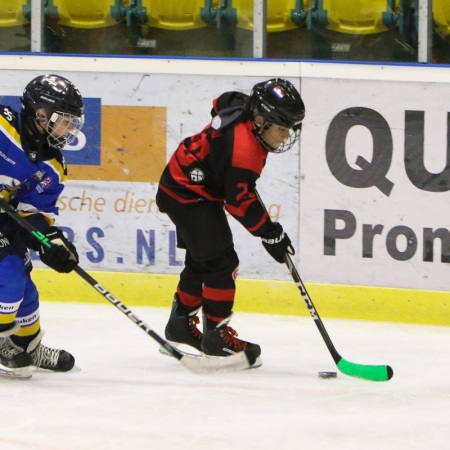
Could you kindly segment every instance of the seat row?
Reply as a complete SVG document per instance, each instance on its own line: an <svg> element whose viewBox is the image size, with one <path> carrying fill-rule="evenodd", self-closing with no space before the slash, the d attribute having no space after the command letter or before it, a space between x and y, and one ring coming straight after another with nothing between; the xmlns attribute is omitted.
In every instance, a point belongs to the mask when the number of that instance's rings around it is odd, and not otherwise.
<svg viewBox="0 0 450 450"><path fill-rule="evenodd" d="M129 24L137 22L153 27L171 30L187 30L214 25L220 29L224 21L243 29L253 30L253 0L48 0L44 9L46 17L56 20L63 26L86 29L107 27L122 22ZM303 25L310 29L319 27L346 34L370 34L384 32L397 26L401 29L410 26L411 14L417 23L418 0L413 0L412 8L410 0L267 0L267 32L275 32L291 30ZM30 20L31 8L31 0L0 0L0 27L23 25ZM441 34L450 35L450 0L433 0L433 17L435 25Z"/></svg>

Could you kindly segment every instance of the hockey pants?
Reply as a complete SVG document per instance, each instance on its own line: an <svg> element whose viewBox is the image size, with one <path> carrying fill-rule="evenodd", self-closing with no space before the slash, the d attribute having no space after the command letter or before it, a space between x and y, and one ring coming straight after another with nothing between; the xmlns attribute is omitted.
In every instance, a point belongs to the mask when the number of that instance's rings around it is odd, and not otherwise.
<svg viewBox="0 0 450 450"><path fill-rule="evenodd" d="M206 202L195 207L187 209L179 213L168 213L169 217L176 226L178 247L186 249L185 266L181 273L177 291L178 298L181 304L188 312L202 306L208 328L212 328L218 323L231 315L235 296L235 282L239 261L238 257L234 249L233 238L224 209L224 205L219 202Z"/></svg>
<svg viewBox="0 0 450 450"><path fill-rule="evenodd" d="M20 324L20 329L15 336L19 338L19 341L27 341L27 338L35 335L40 331L39 298L37 289L29 274L24 271L24 260L16 255L8 255L0 260L0 329L7 329L14 321Z"/></svg>

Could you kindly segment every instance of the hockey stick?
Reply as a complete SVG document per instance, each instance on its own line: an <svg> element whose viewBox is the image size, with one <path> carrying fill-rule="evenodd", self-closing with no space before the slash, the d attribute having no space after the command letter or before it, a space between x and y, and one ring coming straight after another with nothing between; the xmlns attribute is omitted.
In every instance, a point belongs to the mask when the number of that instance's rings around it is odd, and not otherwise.
<svg viewBox="0 0 450 450"><path fill-rule="evenodd" d="M248 355L244 352L239 352L233 355L222 358L198 358L180 351L175 347L161 337L125 305L78 265L73 270L98 292L125 315L158 343L168 354L181 362L186 368L195 373L200 374L208 374L218 372L229 372L242 370L250 368L255 363L249 360ZM29 232L44 245L49 248L53 245L44 234L37 230L25 219L8 203L0 196L0 208L23 228Z"/></svg>
<svg viewBox="0 0 450 450"><path fill-rule="evenodd" d="M361 378L373 381L386 381L392 378L393 374L392 367L385 365L366 365L353 363L344 359L337 351L327 332L321 319L291 258L289 253L285 253L285 262L293 279L296 284L305 303L328 349L339 370L343 373L350 376ZM255 194L262 207L267 210L258 192L255 190Z"/></svg>
<svg viewBox="0 0 450 450"><path fill-rule="evenodd" d="M350 376L361 378L373 381L386 381L392 378L393 374L392 368L387 365L369 365L353 363L341 357L334 346L313 303L295 267L289 254L285 254L285 262L299 290L302 297L305 302L310 314L319 330L321 335L325 342L329 351L339 370L343 373Z"/></svg>

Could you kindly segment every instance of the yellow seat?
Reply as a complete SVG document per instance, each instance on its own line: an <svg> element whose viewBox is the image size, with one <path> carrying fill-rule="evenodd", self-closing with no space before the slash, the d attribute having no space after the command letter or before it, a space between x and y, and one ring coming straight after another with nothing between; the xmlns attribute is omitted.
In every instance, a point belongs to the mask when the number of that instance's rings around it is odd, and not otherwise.
<svg viewBox="0 0 450 450"><path fill-rule="evenodd" d="M142 0L142 6L146 8L149 26L169 30L187 30L205 27L208 25L200 18L201 10L205 5L205 0ZM219 4L220 0L212 2L216 8Z"/></svg>
<svg viewBox="0 0 450 450"><path fill-rule="evenodd" d="M449 0L433 0L433 16L438 30L440 34L446 35L450 35L450 4Z"/></svg>
<svg viewBox="0 0 450 450"><path fill-rule="evenodd" d="M6 27L19 26L24 24L28 22L24 16L22 11L22 7L27 5L27 0L0 0L0 27Z"/></svg>
<svg viewBox="0 0 450 450"><path fill-rule="evenodd" d="M267 0L267 17L266 28L267 32L278 32L291 30L297 28L297 25L291 20L291 11L296 7L296 0ZM254 24L253 12L254 10L254 0L232 0L232 5L237 11L237 27L249 30L253 30Z"/></svg>
<svg viewBox="0 0 450 450"><path fill-rule="evenodd" d="M56 13L59 19L59 24L68 27L90 29L107 27L118 24L111 14L111 8L115 7L117 2L114 0L53 0L49 2L56 8Z"/></svg>
<svg viewBox="0 0 450 450"><path fill-rule="evenodd" d="M363 35L379 33L389 30L392 22L393 12L390 6L394 1L382 0L316 0L315 2L318 6L318 13L323 15L321 20L326 21L326 28L333 31L348 34ZM387 14L390 16L387 22L384 16Z"/></svg>

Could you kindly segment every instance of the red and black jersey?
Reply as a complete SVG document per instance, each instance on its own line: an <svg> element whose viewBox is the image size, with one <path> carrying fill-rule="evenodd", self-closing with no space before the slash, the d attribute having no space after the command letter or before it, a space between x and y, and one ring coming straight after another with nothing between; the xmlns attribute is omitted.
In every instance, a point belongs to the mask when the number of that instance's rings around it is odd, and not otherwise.
<svg viewBox="0 0 450 450"><path fill-rule="evenodd" d="M182 208L208 201L224 202L226 211L239 221L249 232L256 236L261 236L271 231L274 227L265 209L260 203L255 193L256 181L260 176L266 161L267 153L253 132L253 121L243 114L240 120L236 120L232 123L219 126L215 129L209 124L199 133L183 140L171 158L161 177L157 197L157 205L162 212L178 211ZM223 108L232 93L225 93L214 101L212 114ZM237 108L228 108L235 112ZM235 113L229 117L237 117Z"/></svg>

